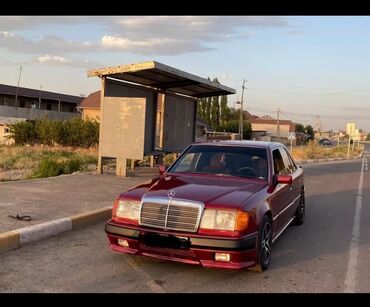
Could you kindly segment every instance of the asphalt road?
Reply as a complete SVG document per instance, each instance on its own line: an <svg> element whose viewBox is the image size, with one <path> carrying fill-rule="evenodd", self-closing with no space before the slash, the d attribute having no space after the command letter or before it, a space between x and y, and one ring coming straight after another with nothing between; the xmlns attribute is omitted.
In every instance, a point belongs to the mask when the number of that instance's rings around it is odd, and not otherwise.
<svg viewBox="0 0 370 307"><path fill-rule="evenodd" d="M338 292L370 292L370 177L367 162L370 158L370 152L364 158L350 161L308 165L304 166L306 187L306 222L301 226L290 226L274 244L272 261L268 270L263 273L248 270L238 271L229 271L210 269L189 265L115 253L109 250L103 223L75 232L71 232L5 253L0 255L0 292L7 292L182 292Z"/></svg>

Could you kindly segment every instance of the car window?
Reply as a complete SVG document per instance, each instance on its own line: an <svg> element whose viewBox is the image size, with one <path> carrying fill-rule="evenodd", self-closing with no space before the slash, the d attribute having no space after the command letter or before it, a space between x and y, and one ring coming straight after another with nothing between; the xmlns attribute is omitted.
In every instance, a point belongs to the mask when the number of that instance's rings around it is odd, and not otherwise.
<svg viewBox="0 0 370 307"><path fill-rule="evenodd" d="M284 161L280 152L279 149L275 149L274 151L273 149L273 157L274 169L274 173L277 175L283 174L287 174L285 167Z"/></svg>
<svg viewBox="0 0 370 307"><path fill-rule="evenodd" d="M293 173L298 168L295 162L288 151L285 149L284 149L288 157L293 168Z"/></svg>
<svg viewBox="0 0 370 307"><path fill-rule="evenodd" d="M193 160L194 162L196 153L186 153L183 158L179 164L177 168L177 171L180 172L190 172L192 168Z"/></svg>
<svg viewBox="0 0 370 307"><path fill-rule="evenodd" d="M192 145L173 165L168 171L170 173L188 172L193 173L205 173L219 175L227 175L252 178L267 179L268 171L267 152L265 148L242 147L232 146L198 145Z"/></svg>
<svg viewBox="0 0 370 307"><path fill-rule="evenodd" d="M285 167L285 174L292 174L295 170L294 164L293 164L286 151L284 148L280 148L279 150L283 159Z"/></svg>

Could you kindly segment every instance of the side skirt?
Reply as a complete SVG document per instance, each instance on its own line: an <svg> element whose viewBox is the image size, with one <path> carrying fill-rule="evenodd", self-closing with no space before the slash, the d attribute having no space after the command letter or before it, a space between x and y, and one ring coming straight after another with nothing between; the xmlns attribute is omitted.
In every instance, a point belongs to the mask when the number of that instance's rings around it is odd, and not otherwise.
<svg viewBox="0 0 370 307"><path fill-rule="evenodd" d="M276 242L276 240L283 232L290 224L294 219L296 217L292 217L284 227L276 234L272 240L272 242L273 244L275 240Z"/></svg>

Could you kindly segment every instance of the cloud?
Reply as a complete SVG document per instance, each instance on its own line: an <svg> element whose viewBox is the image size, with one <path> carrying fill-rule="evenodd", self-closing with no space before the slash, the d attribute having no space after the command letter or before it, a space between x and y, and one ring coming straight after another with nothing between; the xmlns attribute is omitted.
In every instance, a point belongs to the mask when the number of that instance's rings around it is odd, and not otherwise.
<svg viewBox="0 0 370 307"><path fill-rule="evenodd" d="M143 16L139 17L132 16L128 17L115 18L109 26L109 29L113 34L103 36L101 42L102 46L111 50L124 51L130 51L142 54L171 55L193 52L207 51L216 49L212 43L226 42L235 39L244 39L256 34L256 29L270 27L283 27L287 25L285 18L279 17L267 17L259 16L255 17L241 16L165 16Z"/></svg>
<svg viewBox="0 0 370 307"><path fill-rule="evenodd" d="M217 47L213 43L222 43L237 39L247 39L253 35L257 35L259 30L266 28L289 28L286 17L270 16L145 16L114 16L108 17L98 16L78 17L80 16L44 17L37 16L17 17L5 16L0 18L0 46L12 52L27 53L41 53L54 54L59 53L112 52L119 51L136 53L146 55L172 55L213 50ZM99 40L94 42L72 41L52 35L46 35L36 40L30 39L19 35L17 31L25 29L37 29L52 24L74 25L77 30L79 24L84 25L88 23L97 31L104 33Z"/></svg>
<svg viewBox="0 0 370 307"><path fill-rule="evenodd" d="M169 55L177 54L200 51L207 51L213 49L213 48L206 47L201 45L197 42L192 42L186 41L179 39L175 39L166 37L162 38L151 38L144 40L139 40L131 39L126 37L106 35L101 39L101 44L102 48L108 51L130 51L141 54L148 55L154 54Z"/></svg>
<svg viewBox="0 0 370 307"><path fill-rule="evenodd" d="M37 40L32 40L15 34L7 31L2 31L4 32L0 32L0 46L12 52L25 53L59 53L57 52L70 53L85 52L90 50L94 46L89 42L79 42L68 40L63 39L59 37L52 35L48 35L44 36Z"/></svg>
<svg viewBox="0 0 370 307"><path fill-rule="evenodd" d="M34 63L46 65L65 66L87 68L89 69L98 67L102 67L104 66L100 63L86 59L72 58L68 58L56 55L52 55L46 54L34 58L32 62Z"/></svg>
<svg viewBox="0 0 370 307"><path fill-rule="evenodd" d="M37 59L38 62L40 63L57 64L64 64L68 61L64 58L59 56L51 56L47 54L46 55L40 56Z"/></svg>

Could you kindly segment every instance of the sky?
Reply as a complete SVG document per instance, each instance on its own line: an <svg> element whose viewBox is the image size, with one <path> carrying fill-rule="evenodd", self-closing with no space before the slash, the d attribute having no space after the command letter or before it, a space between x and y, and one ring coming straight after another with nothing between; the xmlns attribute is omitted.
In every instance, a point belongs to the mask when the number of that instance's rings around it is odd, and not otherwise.
<svg viewBox="0 0 370 307"><path fill-rule="evenodd" d="M235 103L241 99L241 89L244 78L247 85L244 94L244 108L253 114L260 116L265 114L276 117L277 108L281 111L279 118L314 126L319 122L322 130L345 129L346 122L355 122L357 127L370 133L370 17L364 16L107 16L0 16L0 83L16 86L22 65L20 86L62 93L76 95L87 95L100 89L100 80L96 77L87 77L87 70L154 60L202 77L217 78L222 84L236 89L237 93L229 96L229 106L239 106Z"/></svg>

